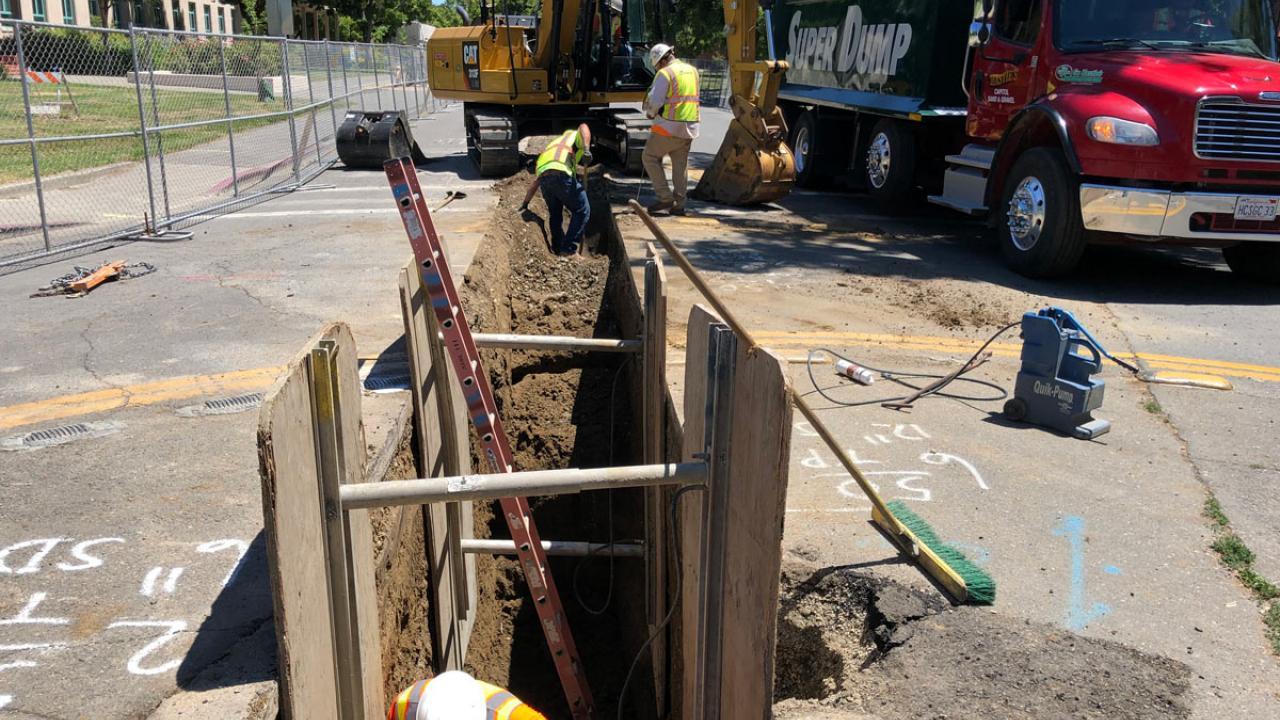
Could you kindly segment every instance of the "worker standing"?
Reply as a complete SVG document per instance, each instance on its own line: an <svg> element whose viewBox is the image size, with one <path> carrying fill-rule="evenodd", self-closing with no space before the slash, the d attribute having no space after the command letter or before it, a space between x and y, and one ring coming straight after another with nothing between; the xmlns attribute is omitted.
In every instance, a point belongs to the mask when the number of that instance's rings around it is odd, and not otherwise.
<svg viewBox="0 0 1280 720"><path fill-rule="evenodd" d="M591 137L589 127L584 123L553 140L539 156L535 166L535 176L531 182L519 210L522 214L529 212L528 204L539 187L548 209L552 251L558 255L574 255L585 233L590 209L585 187L578 177L578 168L588 166L592 160L590 149ZM571 216L566 234L563 225L563 209L569 209Z"/></svg>
<svg viewBox="0 0 1280 720"><path fill-rule="evenodd" d="M677 59L671 46L659 42L650 51L650 61L656 76L644 102L645 113L653 122L650 135L643 154L643 163L658 199L647 208L651 212L668 210L673 214L684 214L687 194L687 163L692 140L698 137L700 116L699 75L696 68ZM663 158L671 156L674 193L669 189L663 166Z"/></svg>
<svg viewBox="0 0 1280 720"><path fill-rule="evenodd" d="M449 671L432 678L419 681L403 691L396 697L388 711L387 720L547 720L544 716L523 703L515 695L504 689L475 679L462 671Z"/></svg>

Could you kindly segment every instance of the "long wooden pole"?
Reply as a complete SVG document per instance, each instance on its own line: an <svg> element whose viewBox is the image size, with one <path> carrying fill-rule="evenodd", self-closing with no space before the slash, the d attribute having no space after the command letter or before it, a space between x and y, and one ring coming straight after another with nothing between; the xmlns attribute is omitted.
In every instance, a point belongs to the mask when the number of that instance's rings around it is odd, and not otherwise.
<svg viewBox="0 0 1280 720"><path fill-rule="evenodd" d="M961 601L967 597L967 590L963 579L925 544L918 541L915 535L899 521L824 423L804 399L792 391L792 402L862 490L874 507L872 518L886 533L903 554L921 564L930 575ZM689 280L711 305L724 322L752 348L758 345L749 331L738 320L714 291L702 278L684 254L638 202L631 199L630 206L681 269Z"/></svg>

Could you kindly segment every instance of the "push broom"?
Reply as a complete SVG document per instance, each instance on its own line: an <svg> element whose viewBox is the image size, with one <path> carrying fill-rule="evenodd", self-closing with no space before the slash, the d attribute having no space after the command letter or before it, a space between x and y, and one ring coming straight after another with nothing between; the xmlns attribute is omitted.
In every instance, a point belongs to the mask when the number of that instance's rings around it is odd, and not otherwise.
<svg viewBox="0 0 1280 720"><path fill-rule="evenodd" d="M903 556L914 562L937 584L960 603L991 604L996 596L994 579L957 550L945 544L927 522L899 501L886 503L866 478L820 418L803 398L792 392L792 402L857 483L872 504L872 520ZM629 205L674 260L695 287L706 299L725 322L752 348L757 345L752 336L704 281L684 255L637 201L631 200Z"/></svg>

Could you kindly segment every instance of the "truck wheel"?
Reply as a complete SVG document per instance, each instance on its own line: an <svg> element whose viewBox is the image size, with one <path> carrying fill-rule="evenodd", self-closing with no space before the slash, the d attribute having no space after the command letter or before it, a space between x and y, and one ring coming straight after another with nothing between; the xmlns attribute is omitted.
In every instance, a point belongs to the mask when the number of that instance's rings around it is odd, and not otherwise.
<svg viewBox="0 0 1280 720"><path fill-rule="evenodd" d="M1054 148L1038 147L1027 151L1017 159L1005 184L1003 203L999 208L998 227L1002 252L1009 266L1020 274L1032 277L1054 277L1070 272L1078 263L1086 244L1086 237L1081 217L1077 181L1071 176L1061 151Z"/></svg>
<svg viewBox="0 0 1280 720"><path fill-rule="evenodd" d="M1244 242L1223 249L1222 253L1225 261L1233 272L1250 279L1271 284L1280 284L1280 243L1264 242Z"/></svg>
<svg viewBox="0 0 1280 720"><path fill-rule="evenodd" d="M811 110L802 113L796 122L792 133L791 146L795 162L796 172L796 184L801 187L812 187L817 184L819 177L817 169L817 160L815 156L818 123L815 112Z"/></svg>
<svg viewBox="0 0 1280 720"><path fill-rule="evenodd" d="M916 165L916 149L914 135L900 122L889 119L881 119L873 127L866 152L865 167L867 187L872 197L884 207L898 209L908 204L913 195Z"/></svg>

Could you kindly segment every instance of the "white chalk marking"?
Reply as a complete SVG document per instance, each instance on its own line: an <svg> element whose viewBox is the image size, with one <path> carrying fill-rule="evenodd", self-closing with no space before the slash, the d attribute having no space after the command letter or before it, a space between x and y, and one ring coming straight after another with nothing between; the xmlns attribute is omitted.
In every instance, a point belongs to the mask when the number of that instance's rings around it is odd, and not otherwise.
<svg viewBox="0 0 1280 720"><path fill-rule="evenodd" d="M38 663L26 660L18 660L7 663L0 664L0 672L11 669L38 667Z"/></svg>
<svg viewBox="0 0 1280 720"><path fill-rule="evenodd" d="M0 694L0 709L7 707L13 701L13 696L9 695Z"/></svg>
<svg viewBox="0 0 1280 720"><path fill-rule="evenodd" d="M164 593L173 594L176 590L176 583L184 571L184 567L176 567L171 569L165 582L163 587Z"/></svg>
<svg viewBox="0 0 1280 720"><path fill-rule="evenodd" d="M881 434L874 434L870 435L864 435L864 439L870 444L874 445L881 444L889 444L893 441L888 436Z"/></svg>
<svg viewBox="0 0 1280 720"><path fill-rule="evenodd" d="M228 575L224 578L221 587L225 587L231 584L240 571L242 562L248 550L249 543L242 540L232 539L226 539L207 542L197 546L197 552L206 553L215 553L236 547L238 553L236 561Z"/></svg>
<svg viewBox="0 0 1280 720"><path fill-rule="evenodd" d="M787 508L785 512L790 513L823 514L821 513L851 513L866 512L866 510L859 508Z"/></svg>
<svg viewBox="0 0 1280 720"><path fill-rule="evenodd" d="M808 448L807 452L809 456L801 460L801 465L811 469L826 469L829 467L814 448Z"/></svg>
<svg viewBox="0 0 1280 720"><path fill-rule="evenodd" d="M45 558L53 549L57 545L65 540L65 538L47 538L24 541L0 549L0 574L29 574L39 572L42 563ZM25 548L43 546L33 554L21 568L14 570L8 566L7 559L11 553Z"/></svg>
<svg viewBox="0 0 1280 720"><path fill-rule="evenodd" d="M127 669L131 674L140 675L158 675L175 669L181 664L181 659L172 660L163 664L149 667L145 667L141 664L150 654L161 648L180 633L186 630L188 624L184 621L117 621L108 626L109 629L120 627L148 627L165 628L164 633L131 656L127 664Z"/></svg>
<svg viewBox="0 0 1280 720"><path fill-rule="evenodd" d="M0 620L0 626L32 624L61 625L70 625L70 619L50 617L33 617L32 614L47 597L47 592L36 592L31 595L26 605L14 617Z"/></svg>
<svg viewBox="0 0 1280 720"><path fill-rule="evenodd" d="M931 491L925 488L910 487L909 483L918 480L922 480L929 473L915 473L901 478L896 481L896 485L901 489L906 491L918 493L918 497L903 497L898 499L909 500L917 500L921 502L927 502L931 501Z"/></svg>
<svg viewBox="0 0 1280 720"><path fill-rule="evenodd" d="M988 486L974 465L966 460L957 456L945 453L933 452L927 452L920 455L920 460L926 463L936 465L944 465L953 462L957 463L967 470L976 481L981 490L989 490Z"/></svg>
<svg viewBox="0 0 1280 720"><path fill-rule="evenodd" d="M73 565L63 562L58 564L58 569L69 572L85 570L102 566L105 562L100 558L87 554L87 550L96 545L106 543L124 543L125 539L116 537L107 537L82 541L73 546L70 552L74 558L82 562L78 565Z"/></svg>
<svg viewBox="0 0 1280 720"><path fill-rule="evenodd" d="M140 594L144 596L150 597L154 595L154 587L158 578L163 571L162 567L157 566L153 568L145 575L140 588Z"/></svg>
<svg viewBox="0 0 1280 720"><path fill-rule="evenodd" d="M794 430L800 435L808 437L819 437L818 433L815 431L810 423L805 421L794 422L793 426Z"/></svg>

